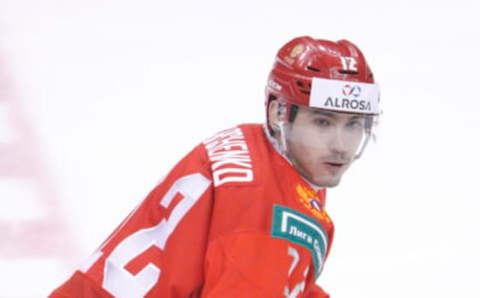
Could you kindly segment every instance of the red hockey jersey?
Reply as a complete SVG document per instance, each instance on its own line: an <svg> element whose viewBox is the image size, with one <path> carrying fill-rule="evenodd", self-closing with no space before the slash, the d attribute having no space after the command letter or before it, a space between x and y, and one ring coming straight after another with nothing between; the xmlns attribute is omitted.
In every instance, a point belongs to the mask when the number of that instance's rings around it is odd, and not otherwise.
<svg viewBox="0 0 480 298"><path fill-rule="evenodd" d="M198 146L176 165L168 175L131 214L93 255L90 263L84 268L75 272L72 277L52 293L50 297L86 297L90 298L117 297L133 298L138 297L246 297L250 298L281 297L329 297L315 282L321 271L332 242L333 225L325 210L325 189L315 192L283 156L278 153L265 135L262 124L247 124L223 131L208 139Z"/></svg>

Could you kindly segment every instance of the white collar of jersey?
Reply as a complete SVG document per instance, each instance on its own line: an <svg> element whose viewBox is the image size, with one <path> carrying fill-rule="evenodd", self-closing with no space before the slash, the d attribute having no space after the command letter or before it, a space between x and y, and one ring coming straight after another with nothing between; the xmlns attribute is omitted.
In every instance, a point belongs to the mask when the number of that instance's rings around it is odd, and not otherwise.
<svg viewBox="0 0 480 298"><path fill-rule="evenodd" d="M264 133L274 148L288 163L294 167L292 163L288 157L284 154L283 150L281 150L281 146L278 140L273 137L270 134L267 126L265 122L263 126ZM306 177L302 176L301 176L303 180L309 184L315 192L317 192L323 189L324 187L319 186L309 181Z"/></svg>

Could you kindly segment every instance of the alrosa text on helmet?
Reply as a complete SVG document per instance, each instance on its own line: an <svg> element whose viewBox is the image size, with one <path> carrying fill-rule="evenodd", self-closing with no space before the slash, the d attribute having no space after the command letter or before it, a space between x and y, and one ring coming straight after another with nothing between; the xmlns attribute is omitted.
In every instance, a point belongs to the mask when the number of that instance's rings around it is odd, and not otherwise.
<svg viewBox="0 0 480 298"><path fill-rule="evenodd" d="M331 107L339 109L353 110L370 111L372 110L370 101L352 99L344 98L332 97L328 97L325 102L324 105L326 108Z"/></svg>

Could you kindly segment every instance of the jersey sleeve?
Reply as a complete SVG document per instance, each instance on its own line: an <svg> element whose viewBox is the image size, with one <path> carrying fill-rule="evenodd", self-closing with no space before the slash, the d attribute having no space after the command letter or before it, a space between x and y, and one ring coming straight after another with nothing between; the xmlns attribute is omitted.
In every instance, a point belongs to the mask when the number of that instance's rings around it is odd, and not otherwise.
<svg viewBox="0 0 480 298"><path fill-rule="evenodd" d="M91 261L83 268L78 270L63 284L49 296L53 298L74 297L94 298L115 297L199 297L202 288L204 256L206 250L212 206L212 180L203 146L198 146L176 165L168 175L129 216L91 257Z"/></svg>

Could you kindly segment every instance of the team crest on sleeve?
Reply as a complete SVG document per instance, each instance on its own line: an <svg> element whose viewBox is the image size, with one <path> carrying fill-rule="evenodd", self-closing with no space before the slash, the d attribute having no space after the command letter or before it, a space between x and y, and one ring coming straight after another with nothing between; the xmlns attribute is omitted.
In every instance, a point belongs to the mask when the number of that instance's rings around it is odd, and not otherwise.
<svg viewBox="0 0 480 298"><path fill-rule="evenodd" d="M323 220L330 224L331 220L329 216L328 216L322 203L313 189L301 186L302 185L297 185L296 189L298 196L299 202L317 218Z"/></svg>
<svg viewBox="0 0 480 298"><path fill-rule="evenodd" d="M323 227L314 219L292 209L278 205L274 205L273 209L271 237L280 238L298 244L310 250L315 268L315 276L318 277L321 272L325 258L327 246L328 246L328 237Z"/></svg>

